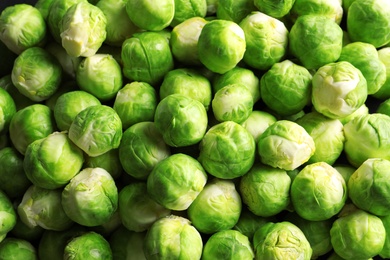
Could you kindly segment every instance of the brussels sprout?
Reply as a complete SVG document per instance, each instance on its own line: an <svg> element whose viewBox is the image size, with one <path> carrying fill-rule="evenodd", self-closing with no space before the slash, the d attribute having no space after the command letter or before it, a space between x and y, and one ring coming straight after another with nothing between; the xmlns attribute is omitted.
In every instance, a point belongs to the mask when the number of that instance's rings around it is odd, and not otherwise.
<svg viewBox="0 0 390 260"><path fill-rule="evenodd" d="M276 19L261 12L255 11L244 18L239 24L243 31L244 31L246 43L246 50L243 59L244 62L253 68L261 70L267 70L274 64L282 60L285 56L287 52L289 33L283 22Z"/></svg>
<svg viewBox="0 0 390 260"><path fill-rule="evenodd" d="M19 55L28 48L36 46L41 46L45 43L46 37L46 31L47 29L45 21L38 9L29 4L15 4L7 7L0 13L0 39L8 49Z"/></svg>
<svg viewBox="0 0 390 260"><path fill-rule="evenodd" d="M173 27L191 18L195 17L199 17L203 18L206 16L207 12L207 1L205 0L174 0L174 15L172 20L170 24Z"/></svg>
<svg viewBox="0 0 390 260"><path fill-rule="evenodd" d="M17 219L17 214L10 199L9 198L4 192L0 190L0 221L1 225L0 230L0 243L14 227L16 225Z"/></svg>
<svg viewBox="0 0 390 260"><path fill-rule="evenodd" d="M276 117L269 113L264 111L258 110L254 110L247 119L241 125L251 133L254 138L256 144L257 143L258 143L260 137L263 132L271 125L277 121Z"/></svg>
<svg viewBox="0 0 390 260"><path fill-rule="evenodd" d="M285 60L274 64L267 72L265 72L261 78L260 83L261 96L264 103L273 111L279 115L286 116L295 114L299 112L303 109L310 103L312 83L312 75L307 69L288 60Z"/></svg>
<svg viewBox="0 0 390 260"><path fill-rule="evenodd" d="M363 105L367 98L367 82L361 71L347 61L338 61L340 62L330 63L319 68L313 76L312 85L312 103L315 110L328 117L333 118L342 118L350 115Z"/></svg>
<svg viewBox="0 0 390 260"><path fill-rule="evenodd" d="M348 7L348 15L346 21L346 25L349 36L353 42L357 42L357 41L370 43L377 48L385 45L390 42L390 3L385 0L356 0Z"/></svg>
<svg viewBox="0 0 390 260"><path fill-rule="evenodd" d="M172 215L160 219L155 222L148 231L144 240L144 252L146 259L165 259L169 258L186 260L189 259L200 259L202 254L203 242L200 233L191 224L189 220L183 217Z"/></svg>
<svg viewBox="0 0 390 260"><path fill-rule="evenodd" d="M80 90L75 80L67 80L69 81L65 81L55 93L47 99L45 100L43 104L47 105L53 112L54 110L55 105L57 101L57 100L61 95L71 91Z"/></svg>
<svg viewBox="0 0 390 260"><path fill-rule="evenodd" d="M388 181L388 170L390 166L390 161L385 159L377 158L370 158L363 162L350 177L348 183L348 189L349 197L351 200L357 207L377 216L383 216L390 215L390 203L388 200L388 192L390 189L390 185Z"/></svg>
<svg viewBox="0 0 390 260"><path fill-rule="evenodd" d="M386 79L385 81L379 89L378 91L373 94L374 97L381 100L389 99L390 97L390 61L389 63L390 57L390 47L383 47L377 51L379 60L384 64L386 73Z"/></svg>
<svg viewBox="0 0 390 260"><path fill-rule="evenodd" d="M154 201L149 195L147 191L147 184L144 182L138 182L126 185L119 193L119 211L121 218L123 226L127 228L128 230L137 232L141 232L145 231L150 228L155 221L163 217L170 215L171 211L165 208Z"/></svg>
<svg viewBox="0 0 390 260"><path fill-rule="evenodd" d="M100 225L108 221L115 212L118 205L118 191L115 182L109 173L102 168L84 168L65 186L62 192L62 205L66 214L68 215L70 219L81 225L88 226L95 226Z"/></svg>
<svg viewBox="0 0 390 260"><path fill-rule="evenodd" d="M113 108L105 105L94 105L86 108L76 115L69 128L69 138L81 149L90 156L98 156L112 149L118 148L122 137L122 124L120 118Z"/></svg>
<svg viewBox="0 0 390 260"><path fill-rule="evenodd" d="M11 120L9 128L10 138L14 147L23 155L24 155L29 144L36 140L46 137L50 134L54 132L55 126L55 121L52 112L48 106L41 104L37 103L26 107L16 112Z"/></svg>
<svg viewBox="0 0 390 260"><path fill-rule="evenodd" d="M199 149L200 151L198 159L208 173L218 178L227 179L231 179L242 176L249 171L255 161L256 146L254 139L250 132L237 123L230 121L224 121L226 122L219 123L210 128L206 133L199 145Z"/></svg>
<svg viewBox="0 0 390 260"><path fill-rule="evenodd" d="M276 259L280 260L285 259L303 259L307 260L311 259L312 254L312 250L309 242L302 231L295 225L287 221L284 221L275 223L271 222L264 225L255 232L253 244L256 259Z"/></svg>
<svg viewBox="0 0 390 260"><path fill-rule="evenodd" d="M187 211L188 216L193 225L201 232L207 234L211 234L219 231L231 229L237 224L242 210L242 201L233 181L214 178L206 184L204 188L190 206Z"/></svg>
<svg viewBox="0 0 390 260"><path fill-rule="evenodd" d="M220 122L228 121L232 121L240 124L247 120L253 110L253 97L250 91L243 84L239 83L234 83L223 87L216 92L211 102L212 106L212 110L215 118Z"/></svg>
<svg viewBox="0 0 390 260"><path fill-rule="evenodd" d="M245 205L248 206L249 210L258 216L267 217L273 216L285 210L290 203L290 191L291 179L285 170L275 168L260 164L255 164L249 171L248 173L241 177L239 188L242 200Z"/></svg>
<svg viewBox="0 0 390 260"><path fill-rule="evenodd" d="M349 115L345 117L341 118L339 118L340 122L344 125L353 119L353 118L369 114L370 111L369 110L368 106L365 104L361 105L356 111Z"/></svg>
<svg viewBox="0 0 390 260"><path fill-rule="evenodd" d="M146 235L146 232L137 232L131 231L122 226L115 230L109 238L108 242L109 241L113 256L113 259L141 260L146 260L143 250L144 239Z"/></svg>
<svg viewBox="0 0 390 260"><path fill-rule="evenodd" d="M157 163L171 155L170 148L164 141L162 136L156 127L154 122L141 122L135 124L124 131L122 139L119 148L119 158L124 171L131 176L137 179L141 179L145 180L156 165Z"/></svg>
<svg viewBox="0 0 390 260"><path fill-rule="evenodd" d="M121 53L121 57L123 62L123 73L125 77L133 81L139 81L148 83L152 85L155 85L159 83L167 72L173 69L174 63L172 53L170 49L169 42L161 33L147 31L145 32L137 33L123 42ZM128 1L128 3L134 2L136 1Z"/></svg>
<svg viewBox="0 0 390 260"><path fill-rule="evenodd" d="M64 186L77 174L78 174L83 165L84 159L82 150L75 145L69 138L67 133L63 132L54 132L46 137L36 140L29 145L26 150L23 163L23 168L28 179L36 186L47 189L56 189Z"/></svg>
<svg viewBox="0 0 390 260"><path fill-rule="evenodd" d="M4 89L0 87L0 134L8 133L9 129L10 122L16 111L16 105L11 95Z"/></svg>
<svg viewBox="0 0 390 260"><path fill-rule="evenodd" d="M118 149L113 149L101 155L93 157L86 155L84 156L85 161L83 167L86 168L95 168L97 167L102 168L109 172L113 179L118 179L121 175L123 172L122 164L121 164L119 156L119 149L117 148Z"/></svg>
<svg viewBox="0 0 390 260"><path fill-rule="evenodd" d="M243 235L239 231L235 230L223 230L218 232L217 232L210 236L204 246L203 250L202 259L206 260L209 259L236 259L249 260L254 259L254 253L250 242L247 236Z"/></svg>
<svg viewBox="0 0 390 260"><path fill-rule="evenodd" d="M38 258L37 250L36 249L32 243L26 240L17 238L9 237L3 240L0 244L0 258L3 259L16 259L33 260L37 260Z"/></svg>
<svg viewBox="0 0 390 260"><path fill-rule="evenodd" d="M330 165L324 162L318 162L307 165L303 168L294 179L291 185L291 201L295 210L299 216L307 220L314 221L321 221L329 219L339 213L343 207L348 196L347 189L347 185L344 179L339 172Z"/></svg>
<svg viewBox="0 0 390 260"><path fill-rule="evenodd" d="M386 68L383 62L379 59L378 52L372 44L360 42L352 42L343 47L341 54L338 61L347 61L360 70L367 82L367 94L375 94L382 86L386 80Z"/></svg>
<svg viewBox="0 0 390 260"><path fill-rule="evenodd" d="M203 104L199 101L181 94L173 94L166 97L158 103L154 117L155 126L162 135L165 142L169 145L175 147L180 147L192 145L198 143L206 133L208 121L207 112Z"/></svg>
<svg viewBox="0 0 390 260"><path fill-rule="evenodd" d="M303 15L298 18L290 30L289 37L289 49L292 55L296 57L303 65L306 69L316 69L329 63L337 61L341 54L343 43L343 31L339 25L331 19L325 16L317 15Z"/></svg>
<svg viewBox="0 0 390 260"><path fill-rule="evenodd" d="M12 81L16 88L25 96L36 102L42 101L47 99L56 92L60 85L62 77L62 68L57 59L47 51L40 47L31 47L22 52L16 59L12 71Z"/></svg>
<svg viewBox="0 0 390 260"><path fill-rule="evenodd" d="M385 100L381 102L380 102L377 108L376 113L379 113L384 114L390 116L390 98Z"/></svg>
<svg viewBox="0 0 390 260"><path fill-rule="evenodd" d="M292 121L284 120L279 120L268 127L260 137L257 146L261 161L266 164L276 168L280 168L286 170L293 170L300 166L308 161L315 151L315 144L313 139L302 126Z"/></svg>
<svg viewBox="0 0 390 260"><path fill-rule="evenodd" d="M133 34L141 31L130 19L126 11L126 0L99 0L95 5L100 9L101 9L107 19L106 32L106 36L105 43L111 46L120 47L126 39L132 36Z"/></svg>
<svg viewBox="0 0 390 260"><path fill-rule="evenodd" d="M163 206L168 209L180 211L182 210L186 210L204 188L207 180L207 175L201 164L195 159L188 155L179 153L170 156L160 161L152 170L147 179L147 190L151 198Z"/></svg>
<svg viewBox="0 0 390 260"><path fill-rule="evenodd" d="M89 227L89 230L98 233L103 236L107 238L108 237L118 228L123 225L120 217L119 210L116 210L107 221L100 225Z"/></svg>
<svg viewBox="0 0 390 260"><path fill-rule="evenodd" d="M149 84L145 82L132 82L127 84L117 92L114 102L113 107L121 119L122 123L122 128L126 129L135 124L140 122L149 121L153 121L156 108L157 107L158 99L157 91Z"/></svg>
<svg viewBox="0 0 390 260"><path fill-rule="evenodd" d="M304 128L309 134L313 138L315 145L316 149L314 153L310 158L307 163L324 162L333 165L340 156L343 151L345 138L343 130L343 125L340 120L336 119L332 119L325 116L315 111L306 114L297 120L295 121Z"/></svg>
<svg viewBox="0 0 390 260"><path fill-rule="evenodd" d="M149 31L160 31L165 28L169 26L173 19L175 14L175 0L162 0L157 2L148 0L140 0L138 1L127 1L126 6L126 11L130 19L135 25L144 30Z"/></svg>
<svg viewBox="0 0 390 260"><path fill-rule="evenodd" d="M232 229L238 231L242 234L248 237L249 240L252 244L253 237L258 228L273 220L272 218L267 218L255 215L251 211L246 208L242 208L242 209L239 220L236 224Z"/></svg>
<svg viewBox="0 0 390 260"><path fill-rule="evenodd" d="M72 226L74 222L66 215L61 204L61 197L62 189L47 189L32 185L26 190L20 203L17 207L17 212L24 224L31 228L39 226L47 230L63 231Z"/></svg>
<svg viewBox="0 0 390 260"><path fill-rule="evenodd" d="M66 92L59 96L55 104L53 112L54 117L57 126L61 131L65 131L69 130L70 126L77 115L81 111L90 106L99 105L101 104L99 100L96 97L89 93L81 90L73 90L75 91Z"/></svg>
<svg viewBox="0 0 390 260"><path fill-rule="evenodd" d="M221 74L225 73L236 66L243 58L246 51L246 44L244 31L237 23L226 20L217 20L219 19L210 21L204 25L202 30L198 39L198 53L200 61L205 67L213 72Z"/></svg>
<svg viewBox="0 0 390 260"><path fill-rule="evenodd" d="M379 254L379 256L383 258L383 259L390 258L390 231L389 233L390 227L390 215L382 217L381 218L382 222L385 228L386 234L385 242L383 247Z"/></svg>
<svg viewBox="0 0 390 260"><path fill-rule="evenodd" d="M107 19L103 12L98 7L86 2L82 1L69 7L63 16L60 23L60 30L61 44L70 56L79 57L79 56L86 57L94 55L106 39L106 31Z"/></svg>
<svg viewBox="0 0 390 260"><path fill-rule="evenodd" d="M54 1L55 0L37 0L34 6L37 10L38 9L42 16L45 21L47 21L47 19L49 12L51 6Z"/></svg>
<svg viewBox="0 0 390 260"><path fill-rule="evenodd" d="M219 0L218 5L216 11L216 18L226 20L232 21L236 23L240 23L242 19L243 19L252 12L257 10L252 0Z"/></svg>
<svg viewBox="0 0 390 260"><path fill-rule="evenodd" d="M216 74L213 79L212 86L214 93L215 93L220 89L228 85L233 84L241 83L251 92L253 99L253 104L260 100L260 82L258 77L252 70L238 66L234 68L223 74Z"/></svg>
<svg viewBox="0 0 390 260"><path fill-rule="evenodd" d="M349 179L351 176L356 170L357 169L349 164L345 163L346 164L334 164L333 167L341 174L344 179L346 184L347 184Z"/></svg>
<svg viewBox="0 0 390 260"><path fill-rule="evenodd" d="M170 38L170 44L173 56L175 57L175 59L184 64L193 65L200 65L201 63L199 59L197 45L200 34L204 26L207 22L204 18L200 17L192 17L173 27Z"/></svg>
<svg viewBox="0 0 390 260"><path fill-rule="evenodd" d="M319 15L328 17L333 20L338 24L340 24L343 17L344 10L343 9L341 0L296 0L290 11L290 16L294 18L294 20L301 16L306 15Z"/></svg>
<svg viewBox="0 0 390 260"><path fill-rule="evenodd" d="M370 158L381 158L390 160L389 141L390 117L386 115L377 113L360 116L353 119L344 125L344 132L346 140L345 139L344 151L348 161L351 165L357 168L365 161Z"/></svg>
<svg viewBox="0 0 390 260"><path fill-rule="evenodd" d="M95 232L89 231L72 238L66 245L64 251L64 259L74 260L93 259L112 259L112 253L109 242L101 235Z"/></svg>
<svg viewBox="0 0 390 260"><path fill-rule="evenodd" d="M254 4L259 11L268 15L272 17L279 18L281 18L287 15L290 11L292 7L295 2L295 0L283 0L279 1L269 0L254 0Z"/></svg>
<svg viewBox="0 0 390 260"><path fill-rule="evenodd" d="M185 68L178 68L170 71L165 75L159 90L160 99L163 99L169 95L174 94L181 94L199 101L203 104L207 112L211 103L212 95L212 89L211 85L210 80L203 75L195 69Z"/></svg>
<svg viewBox="0 0 390 260"><path fill-rule="evenodd" d="M330 232L332 246L335 252L344 259L367 259L378 255L384 246L386 234L385 228L380 218L365 211L357 209L347 214L342 215L333 222Z"/></svg>

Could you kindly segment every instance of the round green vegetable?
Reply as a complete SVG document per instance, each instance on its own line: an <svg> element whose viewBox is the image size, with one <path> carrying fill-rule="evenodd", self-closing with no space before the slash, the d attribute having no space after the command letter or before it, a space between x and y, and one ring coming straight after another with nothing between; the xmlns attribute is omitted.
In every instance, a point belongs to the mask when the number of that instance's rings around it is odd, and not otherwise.
<svg viewBox="0 0 390 260"><path fill-rule="evenodd" d="M3 259L16 259L33 260L37 260L38 258L37 250L36 249L32 243L26 240L18 238L8 237L7 236L0 244L0 258Z"/></svg>
<svg viewBox="0 0 390 260"><path fill-rule="evenodd" d="M14 101L12 97L8 92L8 91L2 88L0 88L0 134L8 133L9 129L10 122L16 111L17 111L15 102Z"/></svg>
<svg viewBox="0 0 390 260"><path fill-rule="evenodd" d="M72 238L66 245L64 249L64 258L69 260L96 259L96 260L101 259L112 259L112 253L109 242L100 234L92 231L89 231Z"/></svg>

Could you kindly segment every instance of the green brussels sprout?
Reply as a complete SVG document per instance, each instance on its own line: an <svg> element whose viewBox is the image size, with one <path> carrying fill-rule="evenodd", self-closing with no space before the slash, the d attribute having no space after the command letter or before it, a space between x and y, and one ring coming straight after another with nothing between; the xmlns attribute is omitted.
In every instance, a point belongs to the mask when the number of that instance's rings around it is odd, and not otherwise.
<svg viewBox="0 0 390 260"><path fill-rule="evenodd" d="M31 184L24 171L23 167L23 163L24 157L13 147L5 147L0 150L0 189L11 199L22 197L24 193Z"/></svg>
<svg viewBox="0 0 390 260"><path fill-rule="evenodd" d="M374 97L381 100L389 99L390 97L390 61L389 63L390 57L390 47L384 47L378 50L377 51L379 60L385 65L386 77L385 81L379 89L378 91L373 94L373 98Z"/></svg>
<svg viewBox="0 0 390 260"><path fill-rule="evenodd" d="M37 250L36 249L32 243L26 240L18 238L8 237L7 236L0 244L0 258L3 259L16 259L33 260L37 260L38 258Z"/></svg>
<svg viewBox="0 0 390 260"><path fill-rule="evenodd" d="M160 99L163 99L169 95L174 94L181 94L189 97L199 101L204 105L207 112L211 103L212 97L212 87L209 79L202 74L198 71L194 69L188 68L178 68L170 71L165 75L159 90Z"/></svg>
<svg viewBox="0 0 390 260"><path fill-rule="evenodd" d="M343 47L341 54L338 61L345 61L349 62L358 69L360 70L367 82L367 94L374 94L382 87L386 80L386 68L383 62L379 58L378 52L372 44L360 42L352 42Z"/></svg>
<svg viewBox="0 0 390 260"><path fill-rule="evenodd" d="M388 170L390 166L390 161L382 158L370 158L363 162L350 177L348 183L348 193L351 200L357 207L377 216L385 216L390 215L390 203L388 200L388 192L390 189L390 185L387 180L389 174Z"/></svg>
<svg viewBox="0 0 390 260"><path fill-rule="evenodd" d="M246 208L242 208L242 209L239 220L236 224L232 229L238 231L242 234L248 237L249 241L252 242L254 234L258 228L269 222L273 218L268 218L255 215L251 211Z"/></svg>
<svg viewBox="0 0 390 260"><path fill-rule="evenodd" d="M246 43L244 31L237 23L231 21L218 19L210 21L204 25L198 39L198 53L201 63L208 69L213 72L221 74L225 73L236 66L243 58L246 51Z"/></svg>
<svg viewBox="0 0 390 260"><path fill-rule="evenodd" d="M312 104L316 111L328 117L339 119L350 115L365 103L367 96L367 82L360 70L347 61L338 61L340 62L330 63L319 68L313 76L312 83Z"/></svg>
<svg viewBox="0 0 390 260"><path fill-rule="evenodd" d="M279 120L268 127L260 137L257 146L261 162L270 166L286 170L293 170L307 162L314 153L316 149L315 144L313 139L303 127L293 121L285 120Z"/></svg>
<svg viewBox="0 0 390 260"><path fill-rule="evenodd" d="M379 254L379 256L383 258L383 259L390 258L390 220L390 215L387 216L381 217L380 218L385 228L386 234L385 242L383 247Z"/></svg>
<svg viewBox="0 0 390 260"><path fill-rule="evenodd" d="M206 184L204 188L188 208L187 213L190 220L197 230L205 234L211 234L219 231L231 229L236 225L240 217L242 207L242 203L240 195L236 189L233 181L214 178Z"/></svg>
<svg viewBox="0 0 390 260"><path fill-rule="evenodd" d="M295 122L302 126L309 134L313 138L315 145L316 149L314 153L310 158L307 163L309 164L317 162L325 162L331 165L333 165L340 156L343 151L345 138L343 130L343 125L340 120L327 117L315 111L306 114L299 118Z"/></svg>
<svg viewBox="0 0 390 260"><path fill-rule="evenodd" d="M361 105L356 111L349 115L345 117L341 118L339 118L340 122L344 125L353 119L353 118L369 114L370 111L369 110L368 106L365 104Z"/></svg>
<svg viewBox="0 0 390 260"><path fill-rule="evenodd" d="M343 43L343 31L339 25L333 20L325 16L317 15L304 15L297 18L290 31L289 36L289 49L292 55L296 57L303 65L306 69L316 69L329 63L337 61L341 54Z"/></svg>
<svg viewBox="0 0 390 260"><path fill-rule="evenodd" d="M85 161L84 162L83 168L95 168L97 167L102 168L109 172L113 179L118 179L121 175L123 173L123 169L119 156L119 149L117 148L118 149L113 149L101 155L93 157L86 155L84 156Z"/></svg>
<svg viewBox="0 0 390 260"><path fill-rule="evenodd" d="M244 31L246 43L246 50L243 59L244 62L253 68L261 70L267 70L274 64L282 60L286 55L288 48L289 33L284 23L272 17L260 12L256 11L246 16L239 24L243 31Z"/></svg>
<svg viewBox="0 0 390 260"><path fill-rule="evenodd" d="M154 86L161 81L166 73L173 69L174 65L173 56L170 47L169 42L161 33L146 31L145 32L137 33L123 42L121 53L121 56L123 64L123 73L125 77L133 81L145 82ZM134 2L136 1L128 1L128 3Z"/></svg>
<svg viewBox="0 0 390 260"><path fill-rule="evenodd" d="M264 111L258 110L253 110L249 117L241 124L244 128L250 132L254 138L256 144L257 143L258 143L260 137L263 132L271 125L277 121L276 117L269 113Z"/></svg>
<svg viewBox="0 0 390 260"><path fill-rule="evenodd" d="M122 166L125 172L136 179L146 180L148 176L157 163L165 159L171 155L170 147L165 143L162 136L156 127L154 122L141 122L135 124L124 131L119 148L119 158Z"/></svg>
<svg viewBox="0 0 390 260"><path fill-rule="evenodd" d="M11 95L4 89L0 87L0 134L8 133L9 129L10 122L16 111L17 111L15 102L14 101Z"/></svg>
<svg viewBox="0 0 390 260"><path fill-rule="evenodd" d="M344 179L340 173L330 165L324 162L317 162L305 166L292 181L291 188L291 201L294 208L298 215L307 220L314 221L321 221L329 219L339 213L343 207L348 196L347 189L347 185Z"/></svg>
<svg viewBox="0 0 390 260"><path fill-rule="evenodd" d="M13 229L16 224L17 220L17 213L15 210L11 200L10 199L4 192L0 190L0 221L1 225L0 230L0 242L4 240L8 233Z"/></svg>
<svg viewBox="0 0 390 260"><path fill-rule="evenodd" d="M205 0L174 0L174 15L172 20L170 24L171 28L187 20L188 19L195 17L199 17L203 18L206 16L207 12L207 1Z"/></svg>
<svg viewBox="0 0 390 260"><path fill-rule="evenodd" d="M10 138L13 145L22 155L24 155L29 144L36 140L46 137L50 134L54 132L55 128L55 121L52 112L48 106L41 104L37 103L28 106L22 109L17 111L12 118L10 124L9 128Z"/></svg>
<svg viewBox="0 0 390 260"><path fill-rule="evenodd" d="M252 12L257 10L256 9L256 8L253 1L251 0L219 0L218 3L216 11L216 18L226 20L232 21L236 23L240 23L242 19L243 19Z"/></svg>
<svg viewBox="0 0 390 260"><path fill-rule="evenodd" d="M346 21L346 25L349 36L352 41L368 42L378 48L385 45L390 42L390 3L385 0L356 0L348 7L348 15Z"/></svg>
<svg viewBox="0 0 390 260"><path fill-rule="evenodd" d="M138 1L127 1L126 6L126 11L131 21L138 27L144 30L149 31L160 31L169 26L174 18L175 12L175 0L162 0L157 2L148 0L142 0Z"/></svg>
<svg viewBox="0 0 390 260"><path fill-rule="evenodd" d="M137 232L128 230L123 226L121 226L113 232L109 238L108 242L109 241L113 256L113 259L141 260L146 260L143 250L144 239L146 235L146 232Z"/></svg>
<svg viewBox="0 0 390 260"><path fill-rule="evenodd" d="M356 168L347 163L338 163L333 165L333 167L341 174L344 179L346 184L348 183L349 179L351 176L356 170Z"/></svg>
<svg viewBox="0 0 390 260"><path fill-rule="evenodd" d="M140 30L130 19L126 11L126 0L99 0L95 5L100 9L101 9L107 19L106 32L106 36L105 43L111 46L120 47L126 39L130 37L135 33L140 32Z"/></svg>
<svg viewBox="0 0 390 260"><path fill-rule="evenodd" d="M255 164L249 171L248 173L241 177L239 188L242 200L245 205L248 206L249 210L256 215L263 217L268 217L273 216L285 210L290 203L290 193L291 179L285 170L275 168L260 164Z"/></svg>
<svg viewBox="0 0 390 260"><path fill-rule="evenodd" d="M253 110L253 97L251 93L246 86L241 83L234 83L225 86L217 91L214 95L211 103L213 112L215 119L221 122L228 121L232 121L240 124L247 120Z"/></svg>
<svg viewBox="0 0 390 260"><path fill-rule="evenodd" d="M80 90L76 82L74 82L76 81L71 79L66 81L62 84L61 84L59 89L51 96L47 99L45 100L43 104L47 105L53 112L56 103L58 99L61 95L71 91Z"/></svg>
<svg viewBox="0 0 390 260"><path fill-rule="evenodd" d="M60 23L60 30L61 44L69 55L75 57L80 57L78 56L86 57L93 56L105 41L107 32L106 31L107 19L102 10L96 6L87 2L82 1L69 7L63 16Z"/></svg>
<svg viewBox="0 0 390 260"><path fill-rule="evenodd" d="M260 81L258 77L252 70L237 66L236 67L223 74L216 74L213 79L212 86L214 93L215 93L220 89L228 85L240 83L244 85L251 93L253 97L253 104L260 100Z"/></svg>
<svg viewBox="0 0 390 260"><path fill-rule="evenodd" d="M150 228L153 223L157 220L163 217L170 215L171 210L165 208L159 204L151 198L147 191L147 184L144 182L138 182L129 184L122 188L119 194L119 213L122 221L122 225L131 231L140 232L145 231Z"/></svg>
<svg viewBox="0 0 390 260"><path fill-rule="evenodd" d="M295 225L287 221L283 221L274 223L270 222L261 227L255 232L253 240L253 245L256 259L275 259L279 260L286 259L302 259L307 260L311 259L312 254L312 250L309 242L302 231Z"/></svg>
<svg viewBox="0 0 390 260"><path fill-rule="evenodd" d="M11 75L13 84L19 91L21 93L32 100L36 102L42 101L47 99L56 92L60 85L62 78L62 68L57 59L47 51L40 47L31 47L22 52L15 60Z"/></svg>
<svg viewBox="0 0 390 260"><path fill-rule="evenodd" d="M17 207L18 214L22 222L26 225L31 228L39 226L47 230L63 231L72 226L74 222L67 216L61 204L61 197L62 189L47 189L32 185L25 192L21 201Z"/></svg>
<svg viewBox="0 0 390 260"><path fill-rule="evenodd" d="M333 247L331 243L330 232L331 226L332 228L333 219L331 219L320 221L312 221L304 219L294 212L289 212L283 219L290 222L295 225L302 231L309 242L311 246L312 250L312 259L317 259L325 255L331 251Z"/></svg>
<svg viewBox="0 0 390 260"><path fill-rule="evenodd" d="M285 60L274 64L267 72L265 72L261 78L260 83L261 96L264 103L273 111L279 115L286 116L292 115L297 113L304 109L311 101L312 75L305 67L298 65L289 60Z"/></svg>
<svg viewBox="0 0 390 260"><path fill-rule="evenodd" d="M90 156L98 156L112 149L118 148L122 137L122 124L120 118L113 108L106 105L96 105L94 106L90 106L78 113L72 122L69 128L69 138L80 148L87 154Z"/></svg>
<svg viewBox="0 0 390 260"><path fill-rule="evenodd" d="M70 126L77 115L81 111L90 106L101 105L101 102L96 97L89 93L81 90L75 90L73 91L67 92L60 95L55 103L53 111L53 115L57 126L59 130L64 131L69 130Z"/></svg>
<svg viewBox="0 0 390 260"><path fill-rule="evenodd" d="M79 224L90 227L100 225L108 221L117 209L118 203L118 191L115 182L109 173L102 168L85 168L74 177L71 180L64 188L62 192L62 205L66 214L74 221Z"/></svg>
<svg viewBox="0 0 390 260"><path fill-rule="evenodd" d="M342 215L334 221L330 230L331 242L335 252L344 259L368 259L377 255L380 253L384 245L386 236L386 230L380 218L365 211L357 209L349 213Z"/></svg>
<svg viewBox="0 0 390 260"><path fill-rule="evenodd" d="M389 141L390 117L386 115L377 113L360 116L353 119L344 125L344 130L345 138L344 151L348 161L351 165L357 168L365 161L370 158L382 158L390 161L390 150L388 149Z"/></svg>
<svg viewBox="0 0 390 260"><path fill-rule="evenodd" d="M126 129L135 124L140 122L149 121L153 121L155 112L157 105L158 101L158 97L156 89L149 84L145 82L132 82L127 84L117 92L114 102L113 107L121 119L122 123L122 128Z"/></svg>
<svg viewBox="0 0 390 260"><path fill-rule="evenodd" d="M340 24L343 17L344 11L342 5L342 1L338 0L296 0L292 7L290 11L290 15L295 21L299 17L305 15L319 15L328 17L333 20L338 24Z"/></svg>
<svg viewBox="0 0 390 260"><path fill-rule="evenodd" d="M287 15L290 11L292 7L295 2L295 0L283 0L279 1L269 0L254 0L254 4L259 11L272 17L279 18L281 18Z"/></svg>
<svg viewBox="0 0 390 260"><path fill-rule="evenodd" d="M379 113L384 114L390 116L390 98L385 100L381 102L380 102L377 108L376 113Z"/></svg>
<svg viewBox="0 0 390 260"><path fill-rule="evenodd" d="M195 159L187 154L177 153L178 154L173 154L157 163L150 173L147 179L147 191L151 198L164 207L171 210L178 210L176 211L186 210L190 205L195 200L206 184L207 180L207 175L201 164Z"/></svg>
<svg viewBox="0 0 390 260"><path fill-rule="evenodd" d="M100 234L92 231L89 231L72 238L66 245L64 249L64 259L74 260L93 259L112 259L112 253L109 242Z"/></svg>
<svg viewBox="0 0 390 260"><path fill-rule="evenodd" d="M146 259L167 259L167 258L188 260L191 259L200 259L202 254L203 242L199 231L193 227L188 219L180 216L172 215L165 217L158 220L150 227L144 239L144 252Z"/></svg>
<svg viewBox="0 0 390 260"><path fill-rule="evenodd" d="M48 12L47 21L47 25L49 29L49 31L51 35L56 42L61 43L61 26L62 20L68 9L72 6L76 4L81 2L88 3L88 1L86 0L55 0L50 6Z"/></svg>
<svg viewBox="0 0 390 260"><path fill-rule="evenodd" d="M119 90L123 87L122 71L120 66L113 56L108 54L96 54L89 57L84 58L80 63L76 71L76 80L80 89L90 93L102 101L107 101L114 98Z"/></svg>
<svg viewBox="0 0 390 260"><path fill-rule="evenodd" d="M36 46L41 46L45 43L47 27L44 19L38 9L29 4L17 4L8 6L0 13L0 39L8 49L19 55L20 54L27 49Z"/></svg>
<svg viewBox="0 0 390 260"><path fill-rule="evenodd" d="M254 253L250 242L248 237L236 230L223 230L215 233L210 236L204 246L203 250L202 259L206 260L209 259L211 260L216 259L236 259L249 260L254 259Z"/></svg>
<svg viewBox="0 0 390 260"><path fill-rule="evenodd" d="M200 17L192 17L173 27L170 38L170 44L173 55L175 59L184 64L191 65L202 65L199 59L197 45L200 34L204 26L207 22L204 18Z"/></svg>
<svg viewBox="0 0 390 260"><path fill-rule="evenodd" d="M45 21L47 21L47 19L49 12L51 6L54 1L55 0L37 0L34 6L35 8L39 10L41 14Z"/></svg>
<svg viewBox="0 0 390 260"><path fill-rule="evenodd" d="M206 133L199 145L199 149L200 151L198 159L208 173L218 178L227 179L233 179L242 176L247 173L254 163L256 152L256 145L253 137L249 131L239 124L232 121L224 121L226 122L219 123L210 128Z"/></svg>
<svg viewBox="0 0 390 260"><path fill-rule="evenodd" d="M82 57L74 57L70 56L62 46L58 43L54 41L51 41L46 44L45 49L47 51L57 59L62 68L64 78L75 79L76 77L76 71L78 66L82 59Z"/></svg>
<svg viewBox="0 0 390 260"><path fill-rule="evenodd" d="M28 179L36 186L47 189L55 189L64 187L75 175L77 175L83 166L84 158L82 150L75 145L69 138L67 133L63 132L53 132L53 133L43 138L36 140L29 145L26 150L23 162L23 168Z"/></svg>
<svg viewBox="0 0 390 260"><path fill-rule="evenodd" d="M207 112L203 104L199 101L182 94L173 94L167 96L159 102L156 108L154 118L155 126L162 135L165 142L169 145L175 147L180 147L192 145L198 143L206 133L208 121Z"/></svg>

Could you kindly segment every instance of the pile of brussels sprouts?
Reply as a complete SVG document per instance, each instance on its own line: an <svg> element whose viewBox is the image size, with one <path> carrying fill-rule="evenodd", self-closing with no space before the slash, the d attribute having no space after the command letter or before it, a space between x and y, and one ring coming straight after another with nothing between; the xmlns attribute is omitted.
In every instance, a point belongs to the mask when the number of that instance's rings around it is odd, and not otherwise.
<svg viewBox="0 0 390 260"><path fill-rule="evenodd" d="M88 0L39 0L32 4L13 4L0 13L0 259L240 259L390 259L390 1L386 0Z"/></svg>

